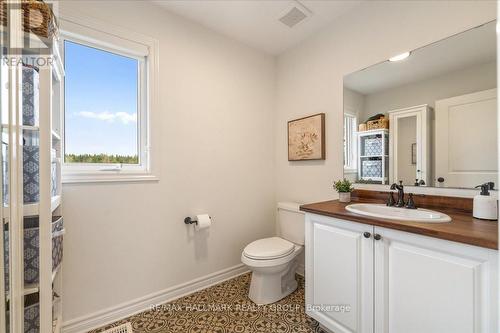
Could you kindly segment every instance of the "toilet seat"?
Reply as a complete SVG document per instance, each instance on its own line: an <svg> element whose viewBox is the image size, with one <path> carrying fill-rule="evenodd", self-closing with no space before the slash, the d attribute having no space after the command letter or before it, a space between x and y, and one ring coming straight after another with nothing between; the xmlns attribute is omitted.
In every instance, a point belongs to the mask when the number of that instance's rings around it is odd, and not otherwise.
<svg viewBox="0 0 500 333"><path fill-rule="evenodd" d="M271 260L285 257L289 255L293 252L295 248L294 244L286 240L279 237L271 237L257 240L253 242L246 246L243 252L244 256L250 259L257 260Z"/></svg>
<svg viewBox="0 0 500 333"><path fill-rule="evenodd" d="M289 263L296 258L299 253L303 250L303 247L298 245L294 245L292 252L286 255L282 256L278 258L270 259L263 259L259 258L259 259L250 258L243 252L241 256L241 261L249 267L253 268L276 267L285 264Z"/></svg>

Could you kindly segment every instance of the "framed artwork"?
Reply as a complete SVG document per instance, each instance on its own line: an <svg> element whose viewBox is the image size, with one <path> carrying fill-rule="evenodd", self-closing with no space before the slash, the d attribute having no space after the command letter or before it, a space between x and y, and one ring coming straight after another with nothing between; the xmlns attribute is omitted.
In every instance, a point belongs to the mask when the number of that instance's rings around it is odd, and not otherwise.
<svg viewBox="0 0 500 333"><path fill-rule="evenodd" d="M288 160L291 161L314 160L325 160L325 113L322 113L298 119L292 120L288 122Z"/></svg>
<svg viewBox="0 0 500 333"><path fill-rule="evenodd" d="M416 165L417 163L417 144L415 143L414 142L411 146L411 161L412 165Z"/></svg>

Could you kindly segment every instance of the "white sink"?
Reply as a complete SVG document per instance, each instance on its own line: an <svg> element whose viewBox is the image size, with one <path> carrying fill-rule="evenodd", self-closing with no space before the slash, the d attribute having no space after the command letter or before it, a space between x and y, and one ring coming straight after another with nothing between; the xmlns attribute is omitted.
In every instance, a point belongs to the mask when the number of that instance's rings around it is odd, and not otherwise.
<svg viewBox="0 0 500 333"><path fill-rule="evenodd" d="M413 222L436 223L442 223L449 222L452 220L448 215L435 211L423 209L412 209L393 207L389 207L383 204L352 204L345 207L349 211L361 215L372 217L395 220Z"/></svg>

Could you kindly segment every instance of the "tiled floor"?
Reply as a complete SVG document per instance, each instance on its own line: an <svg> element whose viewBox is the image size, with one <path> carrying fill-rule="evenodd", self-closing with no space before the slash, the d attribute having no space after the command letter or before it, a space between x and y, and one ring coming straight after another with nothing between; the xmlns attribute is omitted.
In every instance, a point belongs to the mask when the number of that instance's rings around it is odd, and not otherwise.
<svg viewBox="0 0 500 333"><path fill-rule="evenodd" d="M95 333L131 321L134 333L152 332L210 333L323 333L317 322L307 316L304 311L304 279L299 276L299 286L297 290L286 298L276 303L265 306L257 306L247 297L250 280L250 274L245 274L209 288L163 305L157 309L141 313L92 332Z"/></svg>

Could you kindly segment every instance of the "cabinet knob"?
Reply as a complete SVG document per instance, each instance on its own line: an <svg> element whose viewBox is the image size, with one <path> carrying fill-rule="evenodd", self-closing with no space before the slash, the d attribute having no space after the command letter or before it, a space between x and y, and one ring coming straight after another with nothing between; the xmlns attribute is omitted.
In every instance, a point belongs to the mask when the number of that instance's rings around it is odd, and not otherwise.
<svg viewBox="0 0 500 333"><path fill-rule="evenodd" d="M375 240L379 240L383 237L379 234L374 234L374 238Z"/></svg>
<svg viewBox="0 0 500 333"><path fill-rule="evenodd" d="M363 236L366 238L370 238L371 237L371 233L367 232L364 232Z"/></svg>

